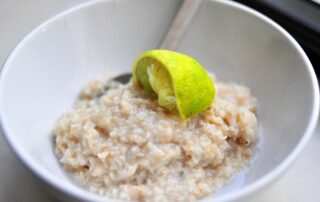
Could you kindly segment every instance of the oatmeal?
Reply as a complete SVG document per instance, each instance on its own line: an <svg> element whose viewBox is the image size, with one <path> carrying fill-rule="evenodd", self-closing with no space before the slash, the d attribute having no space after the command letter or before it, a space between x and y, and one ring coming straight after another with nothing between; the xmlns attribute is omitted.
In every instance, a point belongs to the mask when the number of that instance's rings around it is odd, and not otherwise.
<svg viewBox="0 0 320 202"><path fill-rule="evenodd" d="M124 201L195 201L214 193L221 187L230 181L236 174L247 166L258 138L257 121L255 114L256 102L246 87L233 84L227 84L216 82L217 95L210 108L185 122L180 117L178 113L170 112L157 104L157 98L129 84L123 85L113 85L103 93L107 81L94 81L82 90L78 103L72 110L63 114L57 122L53 131L56 145L55 151L64 167L77 182L90 191L107 197Z"/></svg>

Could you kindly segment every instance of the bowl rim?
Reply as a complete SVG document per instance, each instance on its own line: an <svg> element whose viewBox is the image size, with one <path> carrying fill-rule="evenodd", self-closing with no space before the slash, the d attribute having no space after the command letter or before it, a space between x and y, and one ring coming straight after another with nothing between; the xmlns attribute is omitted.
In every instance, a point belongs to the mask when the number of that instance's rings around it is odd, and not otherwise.
<svg viewBox="0 0 320 202"><path fill-rule="evenodd" d="M313 93L313 99L312 112L309 121L302 137L295 147L280 164L260 178L246 186L212 199L216 201L231 201L237 199L243 198L263 188L279 177L294 161L305 146L310 138L311 138L317 124L319 113L319 90L317 78L311 63L303 50L294 38L278 24L266 16L240 3L226 0L207 0L212 2L229 6L239 10L260 19L281 33L296 50L303 60L311 80ZM14 154L18 157L31 172L44 181L56 189L73 197L82 200L105 201L106 198L89 192L75 185L67 184L63 184L51 173L41 167L37 167L37 162L35 161L23 152L9 134L11 134L1 109L3 106L2 98L0 101L0 129ZM4 62L0 73L0 97L1 99L1 90L5 84L4 81L5 76L9 68L11 61L13 61L16 55L28 40L34 36L39 31L53 22L60 19L65 16L82 9L93 6L97 4L110 1L111 0L92 0L78 5L61 12L55 15L39 25L23 38L15 47ZM213 198L204 198L203 201L209 201Z"/></svg>

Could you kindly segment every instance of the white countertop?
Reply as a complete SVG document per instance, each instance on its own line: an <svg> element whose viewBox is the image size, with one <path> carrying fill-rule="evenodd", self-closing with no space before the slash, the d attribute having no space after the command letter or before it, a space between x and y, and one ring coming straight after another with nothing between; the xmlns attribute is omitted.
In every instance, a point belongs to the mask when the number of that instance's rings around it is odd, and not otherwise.
<svg viewBox="0 0 320 202"><path fill-rule="evenodd" d="M320 201L320 125L319 123L314 135L290 170L275 183L271 185L268 189L264 190L246 202L252 202L256 201L263 202L271 201L276 202L302 202L306 201L311 202L316 201ZM2 65L5 59L14 46L29 32L38 25L55 14L68 8L89 0L0 0L0 64ZM33 176L19 161L13 154L7 145L2 134L0 134L0 201L7 202L52 202L59 201L48 194Z"/></svg>

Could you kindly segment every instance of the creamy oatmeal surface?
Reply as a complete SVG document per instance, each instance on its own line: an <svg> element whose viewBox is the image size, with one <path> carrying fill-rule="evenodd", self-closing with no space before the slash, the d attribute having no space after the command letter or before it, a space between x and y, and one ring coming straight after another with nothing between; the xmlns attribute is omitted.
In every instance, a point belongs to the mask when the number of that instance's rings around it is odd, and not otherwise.
<svg viewBox="0 0 320 202"><path fill-rule="evenodd" d="M249 90L245 87L232 84L224 84L216 81L217 94L211 108L186 122L181 119L178 113L171 113L157 104L157 99L134 87L130 84L124 85L110 85L104 93L107 82L95 80L82 90L79 101L72 110L63 114L58 121L53 131L56 145L55 151L64 167L73 177L76 181L92 192L116 199L127 201L194 201L214 193L219 188L225 184L248 164L258 138L257 120L255 115L256 101L250 94Z"/></svg>

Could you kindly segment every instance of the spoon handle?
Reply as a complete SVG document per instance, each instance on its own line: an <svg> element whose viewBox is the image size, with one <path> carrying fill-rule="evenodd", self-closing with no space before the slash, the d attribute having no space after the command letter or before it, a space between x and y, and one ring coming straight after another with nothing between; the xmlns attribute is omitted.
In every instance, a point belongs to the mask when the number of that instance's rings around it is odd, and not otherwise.
<svg viewBox="0 0 320 202"><path fill-rule="evenodd" d="M180 41L193 18L193 17L198 9L202 1L203 0L183 0L183 1L180 7L164 37L159 47L162 49L175 50Z"/></svg>

